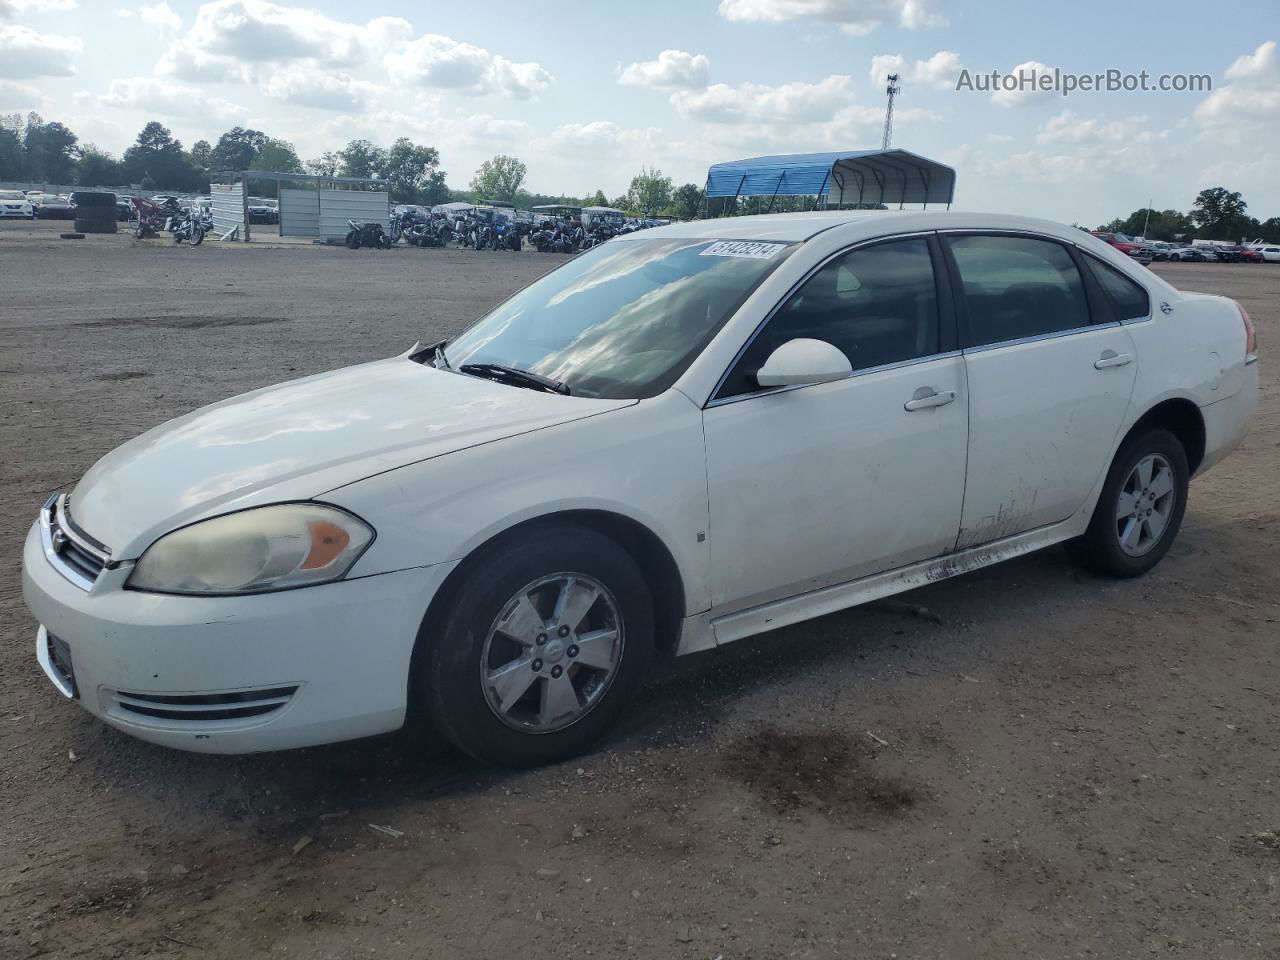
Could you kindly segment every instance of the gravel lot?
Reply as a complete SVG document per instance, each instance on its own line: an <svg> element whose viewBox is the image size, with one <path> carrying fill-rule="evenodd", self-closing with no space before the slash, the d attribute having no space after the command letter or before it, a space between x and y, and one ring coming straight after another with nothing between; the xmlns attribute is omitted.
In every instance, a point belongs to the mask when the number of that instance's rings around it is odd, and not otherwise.
<svg viewBox="0 0 1280 960"><path fill-rule="evenodd" d="M593 755L560 767L512 775L479 767L417 732L286 754L231 759L176 753L120 736L61 699L34 664L34 624L20 600L20 544L40 502L115 445L168 417L259 386L401 351L414 341L452 334L511 290L561 261L548 255L402 249L382 252L264 244L187 247L120 236L58 241L59 223L0 224L0 541L8 547L0 572L0 957L236 957L376 958L621 956L689 958L1280 958L1280 816L1277 703L1280 686L1280 396L1270 346L1280 340L1280 269L1270 265L1156 264L1178 286L1236 296L1255 318L1263 348L1264 407L1242 449L1194 486L1182 535L1165 562L1146 579L1116 583L1076 571L1057 548L914 592L898 603L845 612L682 661L649 688L616 735Z"/></svg>

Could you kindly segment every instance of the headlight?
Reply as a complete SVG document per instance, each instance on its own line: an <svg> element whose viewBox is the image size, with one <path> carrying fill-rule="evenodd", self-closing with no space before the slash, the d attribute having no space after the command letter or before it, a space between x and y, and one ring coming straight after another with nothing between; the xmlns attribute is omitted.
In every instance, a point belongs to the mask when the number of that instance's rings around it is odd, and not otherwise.
<svg viewBox="0 0 1280 960"><path fill-rule="evenodd" d="M199 522L161 537L142 554L125 586L135 590L175 594L228 595L269 592L341 580L373 539L375 531L357 517L333 507L309 503L291 503L251 509Z"/></svg>

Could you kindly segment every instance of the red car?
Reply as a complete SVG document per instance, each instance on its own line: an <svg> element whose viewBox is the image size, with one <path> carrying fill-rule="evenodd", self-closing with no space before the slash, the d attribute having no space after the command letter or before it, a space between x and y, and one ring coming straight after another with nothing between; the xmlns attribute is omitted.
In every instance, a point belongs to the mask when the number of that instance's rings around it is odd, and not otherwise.
<svg viewBox="0 0 1280 960"><path fill-rule="evenodd" d="M1113 233L1096 231L1090 231L1092 235L1111 245L1126 255L1131 255L1141 250L1142 245L1122 238Z"/></svg>
<svg viewBox="0 0 1280 960"><path fill-rule="evenodd" d="M1241 246L1225 248L1235 255L1235 259L1240 262L1249 263L1260 263L1265 262L1265 258L1260 251L1250 247Z"/></svg>

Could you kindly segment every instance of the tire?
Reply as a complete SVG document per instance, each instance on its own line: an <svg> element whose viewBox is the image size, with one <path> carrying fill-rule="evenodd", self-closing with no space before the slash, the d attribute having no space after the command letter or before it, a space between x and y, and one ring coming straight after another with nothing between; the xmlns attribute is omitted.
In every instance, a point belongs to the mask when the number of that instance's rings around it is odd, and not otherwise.
<svg viewBox="0 0 1280 960"><path fill-rule="evenodd" d="M205 231L202 229L197 229L193 231L189 241L191 246L197 246L201 244L205 238Z"/></svg>
<svg viewBox="0 0 1280 960"><path fill-rule="evenodd" d="M477 759L503 766L524 767L556 762L583 752L602 736L645 678L654 647L653 603L648 586L635 561L609 537L575 524L543 524L526 533L522 539L490 549L470 564L440 623L424 624L419 643L429 643L416 672L415 692L440 731L457 746ZM584 611L577 624L557 626L553 613L557 596L567 587L578 598L596 590L594 600L576 602ZM529 676L523 687L511 686L504 704L497 688L482 681L483 671L511 665L517 684ZM519 623L518 599L523 596L527 614L522 643L515 643L499 630L499 618L506 614L508 623ZM553 689L567 694L558 715L545 698ZM592 633L590 659L606 666L588 666L587 641Z"/></svg>
<svg viewBox="0 0 1280 960"><path fill-rule="evenodd" d="M1186 508L1190 469L1183 444L1168 430L1155 428L1130 437L1122 444L1113 461L1086 534L1068 545L1074 559L1097 572L1120 578L1139 577L1154 567L1169 550L1178 533ZM1147 481L1143 481L1139 466L1149 462L1154 468ZM1134 503L1140 519L1120 513ZM1132 535L1128 547L1121 541L1125 532ZM1143 486L1151 492L1144 497ZM1158 533L1150 537L1160 522ZM1167 481L1159 480L1167 473Z"/></svg>
<svg viewBox="0 0 1280 960"><path fill-rule="evenodd" d="M361 245L359 235L355 230L350 230L346 236L345 240L345 244L348 248L353 250L358 249Z"/></svg>

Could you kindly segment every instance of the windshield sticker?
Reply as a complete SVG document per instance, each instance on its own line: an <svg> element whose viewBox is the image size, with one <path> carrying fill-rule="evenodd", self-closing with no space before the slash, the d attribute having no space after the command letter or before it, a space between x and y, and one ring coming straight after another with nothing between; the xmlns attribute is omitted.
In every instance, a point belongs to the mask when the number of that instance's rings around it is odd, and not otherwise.
<svg viewBox="0 0 1280 960"><path fill-rule="evenodd" d="M717 241L701 252L700 256L715 256L754 259L770 259L787 245L783 243L778 243L747 241Z"/></svg>

